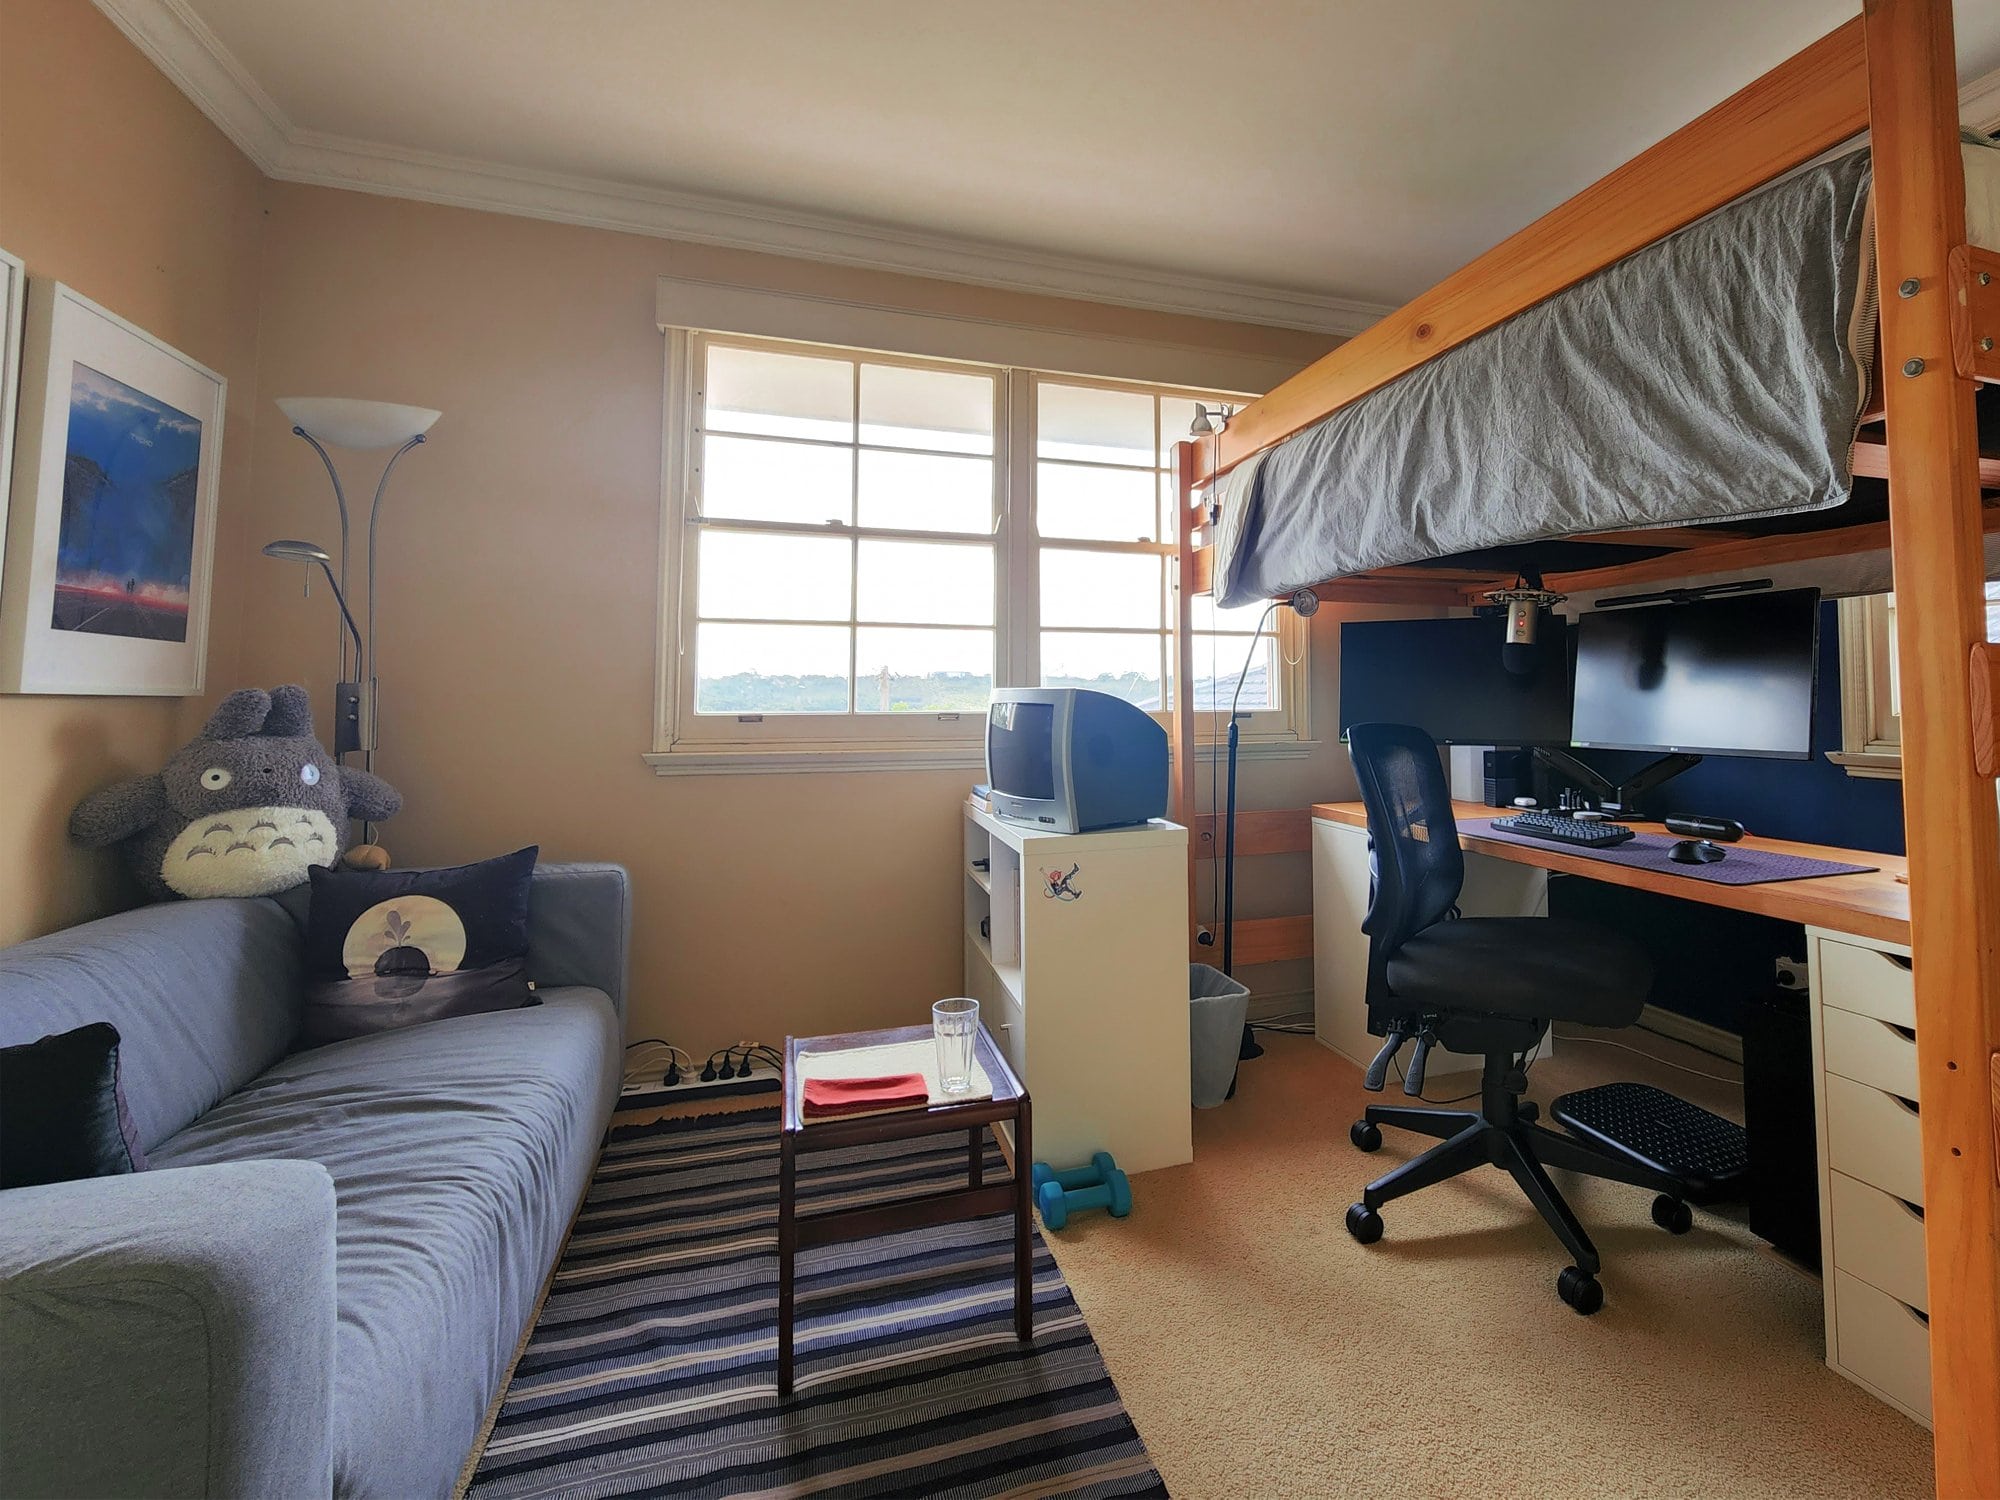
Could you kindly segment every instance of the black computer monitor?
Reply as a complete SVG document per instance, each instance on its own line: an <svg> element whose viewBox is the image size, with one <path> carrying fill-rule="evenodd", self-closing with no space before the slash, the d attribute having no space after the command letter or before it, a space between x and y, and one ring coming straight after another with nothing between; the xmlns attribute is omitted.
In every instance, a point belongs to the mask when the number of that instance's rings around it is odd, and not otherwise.
<svg viewBox="0 0 2000 1500"><path fill-rule="evenodd" d="M1801 759L1811 754L1820 598L1815 588L1717 598L1697 602L1594 611L1581 619L1577 641L1572 742L1576 747Z"/></svg>
<svg viewBox="0 0 2000 1500"><path fill-rule="evenodd" d="M1462 617L1343 623L1341 633L1340 733L1356 723L1387 722L1421 726L1436 742L1501 746L1568 745L1571 735L1569 634L1558 619L1544 618L1533 672L1521 676L1503 668L1501 648L1506 624L1500 617Z"/></svg>

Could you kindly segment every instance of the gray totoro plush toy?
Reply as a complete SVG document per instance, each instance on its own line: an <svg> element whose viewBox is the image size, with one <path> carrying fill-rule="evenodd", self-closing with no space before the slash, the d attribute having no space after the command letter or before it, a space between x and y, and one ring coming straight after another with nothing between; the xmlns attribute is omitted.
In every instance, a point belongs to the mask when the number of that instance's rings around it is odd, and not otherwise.
<svg viewBox="0 0 2000 1500"><path fill-rule="evenodd" d="M83 799L69 819L70 836L89 847L119 845L142 886L155 898L268 896L305 882L310 866L332 867L345 846L349 818L382 821L398 812L402 799L387 783L368 772L338 765L313 736L308 692L298 685L236 691L221 702L198 737L174 755L161 773L114 784Z"/></svg>

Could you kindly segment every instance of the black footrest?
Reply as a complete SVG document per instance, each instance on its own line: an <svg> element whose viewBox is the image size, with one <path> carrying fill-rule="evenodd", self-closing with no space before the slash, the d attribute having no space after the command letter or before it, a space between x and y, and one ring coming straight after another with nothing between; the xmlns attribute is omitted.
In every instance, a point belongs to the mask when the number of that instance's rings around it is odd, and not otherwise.
<svg viewBox="0 0 2000 1500"><path fill-rule="evenodd" d="M1616 1150L1636 1162L1680 1180L1688 1201L1709 1202L1742 1195L1748 1170L1747 1138L1743 1127L1661 1089L1637 1083L1618 1082L1564 1094L1550 1104L1550 1117L1574 1133Z"/></svg>

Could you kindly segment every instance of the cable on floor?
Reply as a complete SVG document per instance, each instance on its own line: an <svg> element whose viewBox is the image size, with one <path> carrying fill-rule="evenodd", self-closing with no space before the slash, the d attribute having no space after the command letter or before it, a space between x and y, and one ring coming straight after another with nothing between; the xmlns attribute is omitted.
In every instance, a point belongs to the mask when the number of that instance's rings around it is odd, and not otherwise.
<svg viewBox="0 0 2000 1500"><path fill-rule="evenodd" d="M1591 1037L1565 1034L1562 1038L1565 1042L1575 1042L1612 1047L1629 1052L1666 1067L1706 1079L1740 1088L1744 1084L1741 1077L1730 1077L1712 1073L1684 1064L1671 1061L1655 1054L1609 1038Z"/></svg>

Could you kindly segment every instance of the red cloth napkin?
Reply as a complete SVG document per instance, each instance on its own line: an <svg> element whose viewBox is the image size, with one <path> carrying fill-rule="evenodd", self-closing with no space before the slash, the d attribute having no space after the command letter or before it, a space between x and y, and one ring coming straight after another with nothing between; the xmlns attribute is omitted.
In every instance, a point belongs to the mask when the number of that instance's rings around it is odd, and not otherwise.
<svg viewBox="0 0 2000 1500"><path fill-rule="evenodd" d="M802 1111L806 1116L826 1116L927 1104L930 1096L923 1076L917 1072L865 1078L810 1078L804 1081Z"/></svg>

